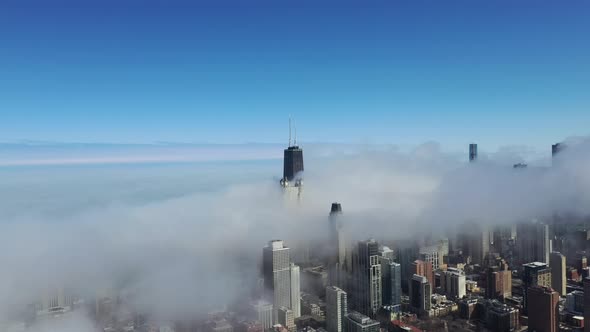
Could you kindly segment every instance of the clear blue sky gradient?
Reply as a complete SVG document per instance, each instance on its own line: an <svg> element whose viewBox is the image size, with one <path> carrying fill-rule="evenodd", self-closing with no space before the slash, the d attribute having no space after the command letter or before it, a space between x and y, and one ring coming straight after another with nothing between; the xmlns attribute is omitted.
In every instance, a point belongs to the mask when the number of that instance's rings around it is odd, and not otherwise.
<svg viewBox="0 0 590 332"><path fill-rule="evenodd" d="M297 121L300 140L311 142L366 142L412 144L432 139L456 148L472 141L489 146L514 144L544 146L570 135L588 135L590 121L590 2L581 0L555 1L356 1L242 1L104 1L53 1L3 0L0 6L0 142L25 139L76 142L149 142L160 141L220 143L261 142L287 142L287 118L290 113Z"/></svg>

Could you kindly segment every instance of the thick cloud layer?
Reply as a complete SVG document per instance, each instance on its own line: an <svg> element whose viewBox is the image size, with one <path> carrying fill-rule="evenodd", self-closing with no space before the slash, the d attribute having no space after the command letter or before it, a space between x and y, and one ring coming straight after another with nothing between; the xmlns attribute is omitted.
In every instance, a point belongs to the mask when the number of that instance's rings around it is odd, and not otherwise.
<svg viewBox="0 0 590 332"><path fill-rule="evenodd" d="M327 238L327 216L331 202L337 201L343 204L345 226L359 239L367 237L394 239L406 238L415 231L446 228L465 221L503 223L564 213L588 215L590 211L590 142L584 138L567 142L568 148L551 162L548 158L531 161L527 169L514 169L511 164L522 161L515 149L506 149L494 154L482 155L478 163L467 164L463 155L444 154L436 143L424 144L408 152L401 152L393 147L332 149L312 146L305 150L306 173L303 198L299 208L286 201L277 182L282 166L280 160L221 163L8 168L0 171L5 180L0 188L0 241L2 248L0 252L0 317L6 319L30 302L36 301L44 289L66 286L82 296L91 296L108 288L134 295L133 305L161 319L192 317L223 306L236 298L248 294L257 280L261 249L269 239L282 238L291 244Z"/></svg>

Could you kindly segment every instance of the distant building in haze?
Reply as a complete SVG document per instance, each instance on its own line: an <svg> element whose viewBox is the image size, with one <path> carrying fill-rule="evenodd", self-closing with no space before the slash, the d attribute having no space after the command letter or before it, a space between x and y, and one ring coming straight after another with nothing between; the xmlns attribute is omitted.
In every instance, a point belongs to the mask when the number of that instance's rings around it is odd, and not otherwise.
<svg viewBox="0 0 590 332"><path fill-rule="evenodd" d="M551 243L549 233L549 225L534 220L530 222L521 223L517 225L517 246L519 259L521 263L536 262L542 262L548 264L549 262L549 255L551 251Z"/></svg>
<svg viewBox="0 0 590 332"><path fill-rule="evenodd" d="M329 218L330 237L328 257L328 268L329 284L342 288L346 288L346 271L351 263L347 257L347 245L346 236L343 228L341 214L342 216L342 208L341 203L332 203Z"/></svg>
<svg viewBox="0 0 590 332"><path fill-rule="evenodd" d="M469 161L472 162L476 161L478 157L478 149L477 144L471 143L473 144L469 144Z"/></svg>
<svg viewBox="0 0 590 332"><path fill-rule="evenodd" d="M566 274L566 257L558 252L552 252L550 255L550 261L549 265L551 269L552 287L555 290L562 296L566 296L566 285L567 281Z"/></svg>

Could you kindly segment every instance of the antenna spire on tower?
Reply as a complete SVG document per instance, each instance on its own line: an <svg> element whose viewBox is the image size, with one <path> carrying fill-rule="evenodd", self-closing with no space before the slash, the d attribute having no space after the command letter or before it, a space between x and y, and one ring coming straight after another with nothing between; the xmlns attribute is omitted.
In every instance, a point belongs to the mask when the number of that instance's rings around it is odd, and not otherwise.
<svg viewBox="0 0 590 332"><path fill-rule="evenodd" d="M289 142L288 146L291 147L291 116L289 116Z"/></svg>
<svg viewBox="0 0 590 332"><path fill-rule="evenodd" d="M297 146L297 132L296 125L294 125L294 146Z"/></svg>

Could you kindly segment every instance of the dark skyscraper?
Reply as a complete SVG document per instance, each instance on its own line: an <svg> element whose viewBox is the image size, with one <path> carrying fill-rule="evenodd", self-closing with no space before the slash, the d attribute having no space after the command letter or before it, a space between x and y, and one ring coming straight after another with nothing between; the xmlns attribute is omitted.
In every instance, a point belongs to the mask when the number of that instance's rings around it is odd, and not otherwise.
<svg viewBox="0 0 590 332"><path fill-rule="evenodd" d="M553 157L561 151L562 151L564 147L563 143L557 143L552 145L552 155Z"/></svg>
<svg viewBox="0 0 590 332"><path fill-rule="evenodd" d="M469 161L472 162L476 161L477 159L477 144L472 144L474 143L470 144L469 145Z"/></svg>
<svg viewBox="0 0 590 332"><path fill-rule="evenodd" d="M284 167L283 178L290 182L294 180L297 175L304 170L303 157L303 153L302 149L295 145L293 145L284 150Z"/></svg>
<svg viewBox="0 0 590 332"><path fill-rule="evenodd" d="M289 119L289 143L287 149L284 150L284 161L283 182L285 181L290 182L294 180L298 174L304 170L303 157L303 153L302 149L297 146L296 127L295 130L295 135L294 140L292 145L291 136L291 119Z"/></svg>

